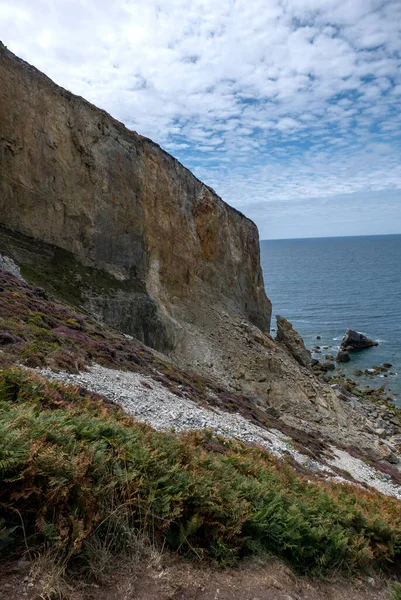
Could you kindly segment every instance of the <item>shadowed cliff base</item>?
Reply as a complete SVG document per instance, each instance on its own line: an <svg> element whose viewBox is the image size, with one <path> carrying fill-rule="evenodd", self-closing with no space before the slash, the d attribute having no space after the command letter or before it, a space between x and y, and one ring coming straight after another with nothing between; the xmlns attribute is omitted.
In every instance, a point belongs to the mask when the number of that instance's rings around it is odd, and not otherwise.
<svg viewBox="0 0 401 600"><path fill-rule="evenodd" d="M23 278L36 285L44 288L52 295L67 302L72 306L85 308L91 313L149 346L166 351L171 348L164 325L159 317L157 303L147 294L145 283L135 276L135 271L127 280L119 280L106 271L93 266L85 266L69 251L8 229L0 224L0 246L5 254L12 257L20 267Z"/></svg>

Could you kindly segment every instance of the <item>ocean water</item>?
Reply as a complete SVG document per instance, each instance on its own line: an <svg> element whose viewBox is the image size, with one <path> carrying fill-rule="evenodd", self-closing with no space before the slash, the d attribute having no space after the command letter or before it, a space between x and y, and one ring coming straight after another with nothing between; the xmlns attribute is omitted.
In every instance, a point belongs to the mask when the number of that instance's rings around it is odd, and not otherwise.
<svg viewBox="0 0 401 600"><path fill-rule="evenodd" d="M397 404L401 405L401 235L372 236L261 241L261 261L266 291L273 305L272 329L275 327L275 315L280 314L288 319L302 336L308 349L318 344L322 349L322 353L335 355L346 329L350 328L361 332L378 341L380 345L351 355L351 362L340 365L340 370L357 380L353 374L356 369L362 370L387 362L393 365L390 370L394 375L360 378L361 385L375 387L383 385L391 392L398 395ZM320 334L321 340L315 339ZM323 350L323 346L331 347Z"/></svg>

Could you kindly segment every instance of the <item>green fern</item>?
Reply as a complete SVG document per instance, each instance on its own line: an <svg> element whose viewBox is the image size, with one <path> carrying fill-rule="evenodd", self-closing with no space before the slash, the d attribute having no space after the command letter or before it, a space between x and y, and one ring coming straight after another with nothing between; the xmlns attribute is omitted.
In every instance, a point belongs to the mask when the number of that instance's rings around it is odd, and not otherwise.
<svg viewBox="0 0 401 600"><path fill-rule="evenodd" d="M0 551L3 551L9 547L14 541L14 534L18 527L16 526L11 526L6 524L5 520L0 518Z"/></svg>
<svg viewBox="0 0 401 600"><path fill-rule="evenodd" d="M76 388L49 383L27 371L14 368L0 371L0 508L4 520L0 525L0 546L16 549L24 545L54 547L66 561L105 546L109 552L117 552L131 544L139 529L159 540L165 539L172 549L200 558L206 555L223 565L233 564L240 556L257 553L278 555L299 572L318 574L398 563L401 553L401 518L399 501L355 488L303 479L286 462L279 462L261 450L221 439L224 453L210 451L210 434L190 433L183 435L158 432L136 422L116 408L106 409L102 403L79 393ZM18 523L19 518L24 525L24 532Z"/></svg>

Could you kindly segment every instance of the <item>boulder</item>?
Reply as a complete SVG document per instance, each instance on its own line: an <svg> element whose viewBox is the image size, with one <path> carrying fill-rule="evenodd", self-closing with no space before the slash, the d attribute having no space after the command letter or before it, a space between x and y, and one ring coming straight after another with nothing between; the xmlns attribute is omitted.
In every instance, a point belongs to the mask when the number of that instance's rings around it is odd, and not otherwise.
<svg viewBox="0 0 401 600"><path fill-rule="evenodd" d="M369 338L363 334L358 332L351 329L347 329L344 337L341 343L341 349L349 351L360 350L366 349L378 345L378 342L373 340Z"/></svg>
<svg viewBox="0 0 401 600"><path fill-rule="evenodd" d="M349 362L350 358L349 352L346 350L341 350L337 353L336 360L338 362Z"/></svg>
<svg viewBox="0 0 401 600"><path fill-rule="evenodd" d="M357 398L345 388L339 384L335 383L337 384L332 384L331 387L334 391L340 400L345 401L343 402L348 402L357 400Z"/></svg>
<svg viewBox="0 0 401 600"><path fill-rule="evenodd" d="M24 340L21 338L17 336L11 334L7 332L0 332L0 346L4 346L23 342Z"/></svg>
<svg viewBox="0 0 401 600"><path fill-rule="evenodd" d="M22 279L19 267L18 266L12 259L7 256L2 256L0 253L0 270L3 270L9 272L16 277L20 279Z"/></svg>
<svg viewBox="0 0 401 600"><path fill-rule="evenodd" d="M324 361L320 363L320 366L323 371L335 370L335 363L330 361Z"/></svg>
<svg viewBox="0 0 401 600"><path fill-rule="evenodd" d="M318 374L323 374L329 372L327 371L335 370L335 363L331 361L327 360L323 360L325 361L317 361L317 365L315 361L312 362L312 367L314 371Z"/></svg>
<svg viewBox="0 0 401 600"><path fill-rule="evenodd" d="M290 353L297 361L297 362L303 366L310 367L312 362L311 354L309 350L305 347L303 339L288 320L278 314L276 317L277 325L277 329L276 340L285 346Z"/></svg>

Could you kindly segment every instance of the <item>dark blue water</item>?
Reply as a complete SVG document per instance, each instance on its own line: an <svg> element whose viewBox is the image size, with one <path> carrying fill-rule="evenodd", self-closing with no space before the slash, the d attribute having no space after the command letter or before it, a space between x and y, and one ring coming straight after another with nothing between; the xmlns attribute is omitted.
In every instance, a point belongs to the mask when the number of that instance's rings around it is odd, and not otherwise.
<svg viewBox="0 0 401 600"><path fill-rule="evenodd" d="M346 329L351 328L364 333L379 342L380 346L352 354L351 361L340 368L351 377L355 369L364 369L387 362L394 366L389 370L395 374L362 381L363 385L379 386L384 385L388 390L400 394L397 403L401 403L401 235L261 241L261 261L267 295L273 303L273 315L280 314L288 319L304 338L306 346L311 349L315 345L332 347L322 353L335 354ZM317 335L321 335L321 340L316 340ZM275 327L274 317L271 326Z"/></svg>

